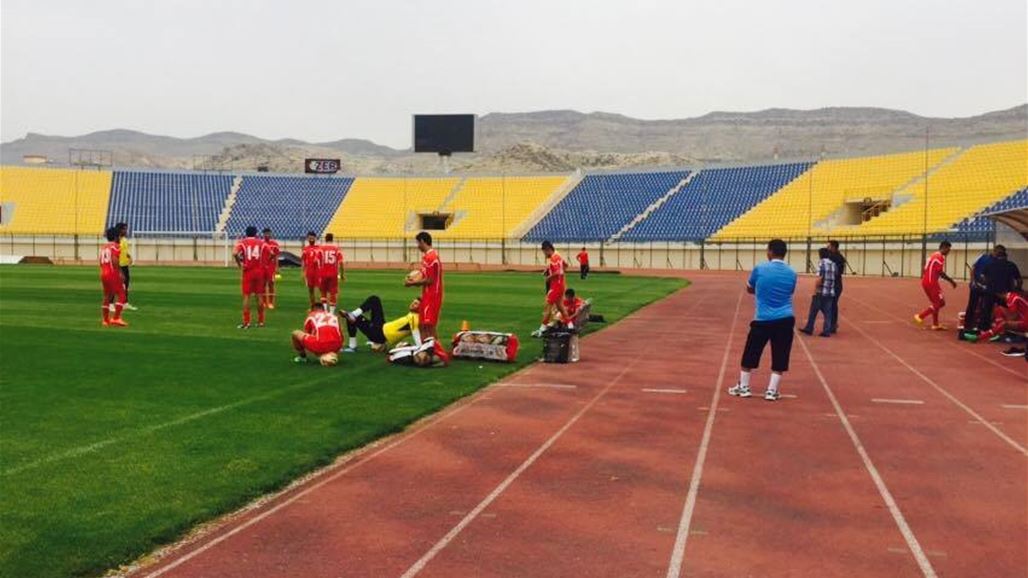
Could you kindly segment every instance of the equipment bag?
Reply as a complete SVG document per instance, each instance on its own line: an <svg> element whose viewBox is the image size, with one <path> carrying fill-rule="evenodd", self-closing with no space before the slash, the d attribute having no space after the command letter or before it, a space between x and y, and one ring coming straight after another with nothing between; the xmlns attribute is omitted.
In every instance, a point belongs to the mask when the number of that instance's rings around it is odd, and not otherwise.
<svg viewBox="0 0 1028 578"><path fill-rule="evenodd" d="M571 341L573 336L570 332L561 331L559 332L548 332L543 335L544 343L544 353L543 360L547 363L567 363L571 357Z"/></svg>
<svg viewBox="0 0 1028 578"><path fill-rule="evenodd" d="M503 333L484 331L461 331L454 336L452 353L456 357L472 359L481 359L505 362L515 362L519 346L519 341L516 335L508 333Z"/></svg>

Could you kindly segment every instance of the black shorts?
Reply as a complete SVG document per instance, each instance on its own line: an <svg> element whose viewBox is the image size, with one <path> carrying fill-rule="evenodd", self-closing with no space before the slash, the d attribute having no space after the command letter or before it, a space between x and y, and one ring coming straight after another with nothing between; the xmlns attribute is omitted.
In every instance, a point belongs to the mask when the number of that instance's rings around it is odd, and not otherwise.
<svg viewBox="0 0 1028 578"><path fill-rule="evenodd" d="M770 341L772 358L772 371L779 372L788 371L794 333L795 317L789 317L770 321L752 321L746 342L741 364L743 368L754 369L758 367L765 347Z"/></svg>

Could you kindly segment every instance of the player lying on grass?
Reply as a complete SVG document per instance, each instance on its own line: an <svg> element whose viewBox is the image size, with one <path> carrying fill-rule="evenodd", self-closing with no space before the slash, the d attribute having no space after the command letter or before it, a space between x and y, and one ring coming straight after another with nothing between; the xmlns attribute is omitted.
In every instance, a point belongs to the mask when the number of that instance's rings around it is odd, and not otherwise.
<svg viewBox="0 0 1028 578"><path fill-rule="evenodd" d="M956 282L945 273L945 262L951 248L951 242L944 241L939 244L939 250L931 255L924 267L921 283L922 287L930 302L929 307L913 317L918 326L922 324L928 315L932 316L931 330L944 330L947 328L939 323L939 314L945 303L940 282L940 278L950 283L953 288L957 286Z"/></svg>
<svg viewBox="0 0 1028 578"><path fill-rule="evenodd" d="M263 244L262 260L264 268L264 273L265 291L263 297L265 307L269 309L275 309L276 292L275 291L275 283L278 272L278 260L281 250L278 242L272 238L272 232L270 228L264 228L262 232L264 246Z"/></svg>
<svg viewBox="0 0 1028 578"><path fill-rule="evenodd" d="M1007 293L996 295L997 305L994 310L993 323L989 329L979 334L967 332L962 335L964 339L973 343L981 341L987 341L998 340L1005 332L1018 333L1018 334L1028 332L1028 302L1023 295L1017 292L1012 291Z"/></svg>
<svg viewBox="0 0 1028 578"><path fill-rule="evenodd" d="M319 248L317 245L317 236L315 232L309 231L306 238L307 244L303 249L301 254L303 276L308 292L310 309L314 308L317 302L315 294L320 285L320 259Z"/></svg>
<svg viewBox="0 0 1028 578"><path fill-rule="evenodd" d="M349 312L343 311L339 314L346 319L349 338L348 346L344 351L348 353L356 351L358 331L366 337L373 350L378 351L394 347L400 342L411 337L416 345L420 346L422 342L419 326L419 312L421 305L420 299L415 298L409 305L407 314L391 321L387 322L381 300L377 295L371 295L356 309Z"/></svg>
<svg viewBox="0 0 1028 578"><path fill-rule="evenodd" d="M573 319L564 306L564 294L566 290L565 271L568 265L555 249L552 243L547 240L542 242L541 249L547 261L546 279L549 290L546 296L545 301L542 322L538 330L532 333L532 337L542 337L555 313L559 313L562 319ZM570 330L574 331L574 323L569 321L566 327Z"/></svg>
<svg viewBox="0 0 1028 578"><path fill-rule="evenodd" d="M264 280L265 269L263 260L264 244L262 240L257 237L257 230L255 226L248 226L245 231L245 237L236 243L233 254L235 260L242 273L241 281L242 303L242 323L238 325L239 329L249 329L251 325L251 312L250 308L251 296L255 296L257 303L258 327L264 327L265 313L262 297L265 285Z"/></svg>
<svg viewBox="0 0 1028 578"><path fill-rule="evenodd" d="M126 292L119 264L120 250L118 229L111 227L106 232L106 238L109 242L100 248L99 255L100 275L103 293L102 304L102 325L106 327L111 325L124 327L128 325L122 318L122 312L126 302ZM112 296L116 299L112 319L110 307Z"/></svg>
<svg viewBox="0 0 1028 578"><path fill-rule="evenodd" d="M313 307L305 321L303 330L292 331L292 344L298 354L293 361L297 363L308 363L308 352L317 356L322 366L331 366L336 364L338 360L337 353L342 346L342 340L339 321L335 314L329 312L320 304Z"/></svg>

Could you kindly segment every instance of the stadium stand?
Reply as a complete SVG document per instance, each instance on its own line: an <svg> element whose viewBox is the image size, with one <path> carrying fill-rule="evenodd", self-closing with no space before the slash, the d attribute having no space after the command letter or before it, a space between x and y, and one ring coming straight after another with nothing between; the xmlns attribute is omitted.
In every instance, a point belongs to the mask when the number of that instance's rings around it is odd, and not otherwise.
<svg viewBox="0 0 1028 578"><path fill-rule="evenodd" d="M226 225L226 232L231 236L240 236L247 226L253 225L260 229L267 227L272 229L276 237L284 239L302 239L308 231L323 232L344 199L354 180L348 177L306 177L254 175L244 177Z"/></svg>
<svg viewBox="0 0 1028 578"><path fill-rule="evenodd" d="M81 234L98 235L103 232L110 196L112 173L107 171L19 167L15 166L0 167L0 204L8 214L4 216L0 232L14 234Z"/></svg>
<svg viewBox="0 0 1028 578"><path fill-rule="evenodd" d="M812 232L816 234L830 232L836 227L823 224L849 200L869 198L888 199L896 192L922 175L925 168L925 151L869 157L823 160L713 235L714 240L779 237L800 237ZM928 150L928 167L934 167L958 151L956 148Z"/></svg>
<svg viewBox="0 0 1028 578"><path fill-rule="evenodd" d="M536 177L526 176L522 177L474 177L466 179L453 199L445 208L455 214L453 225L440 234L440 238L505 238L531 215L533 211L560 187L567 178L563 176L546 176Z"/></svg>
<svg viewBox="0 0 1028 578"><path fill-rule="evenodd" d="M331 232L340 238L359 238L364 239L399 238L417 229L416 217L417 213L433 213L438 211L448 196L460 182L458 178L394 178L362 177L356 179L329 223L326 232Z"/></svg>
<svg viewBox="0 0 1028 578"><path fill-rule="evenodd" d="M232 180L231 176L202 173L180 173L125 171L115 171L111 188L110 205L107 215L108 226L118 222L127 222L135 231L154 232L186 232L213 233L220 212L230 191Z"/></svg>
<svg viewBox="0 0 1028 578"><path fill-rule="evenodd" d="M689 176L689 171L664 171L641 173L600 174L587 175L573 190L532 228L525 236L525 241L605 241L657 200Z"/></svg>
<svg viewBox="0 0 1028 578"><path fill-rule="evenodd" d="M672 196L650 215L632 228L621 238L627 241L696 241L704 239L784 186L795 179L810 167L812 163L795 163L767 166L723 168L704 170L696 174L686 186Z"/></svg>
<svg viewBox="0 0 1028 578"><path fill-rule="evenodd" d="M991 219L983 216L975 215L960 222L955 230L962 235L970 235L974 238L983 238L993 231L994 223ZM1017 209L1028 209L1028 186L1016 192L982 211L980 215L985 215Z"/></svg>
<svg viewBox="0 0 1028 578"><path fill-rule="evenodd" d="M971 147L950 162L929 173L926 199L923 181L912 183L897 193L896 197L908 200L858 227L855 232L861 235L897 235L923 232L934 233L950 230L967 217L978 213L1028 184L1028 140L995 143Z"/></svg>

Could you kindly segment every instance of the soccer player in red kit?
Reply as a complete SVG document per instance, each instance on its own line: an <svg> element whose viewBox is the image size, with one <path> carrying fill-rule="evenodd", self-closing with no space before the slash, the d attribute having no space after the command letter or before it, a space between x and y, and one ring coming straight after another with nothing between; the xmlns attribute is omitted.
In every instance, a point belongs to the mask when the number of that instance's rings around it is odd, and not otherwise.
<svg viewBox="0 0 1028 578"><path fill-rule="evenodd" d="M106 327L111 325L124 327L128 324L121 318L123 309L126 302L126 292L119 263L120 252L119 231L115 228L111 228L106 231L106 237L109 242L100 248L99 261L103 294L102 305L102 325ZM111 296L116 296L115 308L113 318L110 317L110 306Z"/></svg>
<svg viewBox="0 0 1028 578"><path fill-rule="evenodd" d="M339 287L339 283L344 257L342 252L334 243L334 237L333 233L326 233L324 242L318 249L318 257L320 265L319 274L319 282L322 305L327 305L327 310L334 314L336 310Z"/></svg>
<svg viewBox="0 0 1028 578"><path fill-rule="evenodd" d="M265 287L264 275L265 271L263 258L264 248L262 239L257 238L257 229L253 225L246 228L245 237L236 243L234 250L234 258L242 271L241 289L243 298L242 303L242 322L237 328L242 329L249 329L251 325L251 316L250 305L251 295L256 295L258 319L258 327L263 327L265 314L263 301L261 297Z"/></svg>
<svg viewBox="0 0 1028 578"><path fill-rule="evenodd" d="M564 303L564 294L566 289L565 272L568 265L556 250L551 242L547 240L542 243L541 248L547 261L546 278L549 288L545 302L542 323L537 331L531 334L535 337L541 337L546 330L555 310L560 313L562 319L569 320L567 326L569 330L574 330L574 325Z"/></svg>
<svg viewBox="0 0 1028 578"><path fill-rule="evenodd" d="M264 245L263 244L262 260L264 271L265 291L263 297L265 306L269 309L274 309L276 296L275 289L275 278L277 274L278 262L278 258L281 251L279 243L272 238L272 232L270 228L264 228L262 232Z"/></svg>
<svg viewBox="0 0 1028 578"><path fill-rule="evenodd" d="M945 305L940 282L940 278L945 280L951 284L954 289L958 284L945 273L945 260L951 248L951 242L943 241L940 245L938 251L932 254L925 265L921 282L922 288L930 301L931 305L920 313L914 316L915 322L921 326L928 315L932 316L933 323L930 329L937 330L943 330L947 328L939 323L939 312Z"/></svg>
<svg viewBox="0 0 1028 578"><path fill-rule="evenodd" d="M432 247L433 240L428 232L422 231L417 234L415 238L418 249L422 252L422 258L420 266L421 280L405 279L405 286L420 286L422 290L419 311L420 331L423 341L433 337L435 344L434 351L445 363L449 363L449 356L440 343L437 332L444 296L443 268L437 250Z"/></svg>
<svg viewBox="0 0 1028 578"><path fill-rule="evenodd" d="M576 256L576 260L579 262L580 274L580 278L584 280L588 275L590 270L589 255L584 245Z"/></svg>
<svg viewBox="0 0 1028 578"><path fill-rule="evenodd" d="M320 284L320 259L319 248L317 245L317 234L310 230L307 234L307 245L303 248L301 257L304 277L308 291L309 297L310 308L313 309L316 303L315 292L318 288Z"/></svg>
<svg viewBox="0 0 1028 578"><path fill-rule="evenodd" d="M305 321L303 331L293 331L292 336L293 347L300 354L293 360L298 363L307 363L307 352L311 352L320 358L328 354L335 355L342 347L342 338L339 320L337 316L325 310L320 304L313 307ZM334 358L330 364L322 360L325 365L334 365Z"/></svg>
<svg viewBox="0 0 1028 578"><path fill-rule="evenodd" d="M1007 331L1021 333L1028 332L1028 300L1021 294L1012 291L997 296L997 305L994 315L994 323L990 329L980 334L968 333L962 334L965 340L973 342L983 341L1001 337ZM1006 312L1013 313L1013 318L1008 320Z"/></svg>

